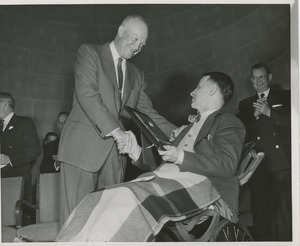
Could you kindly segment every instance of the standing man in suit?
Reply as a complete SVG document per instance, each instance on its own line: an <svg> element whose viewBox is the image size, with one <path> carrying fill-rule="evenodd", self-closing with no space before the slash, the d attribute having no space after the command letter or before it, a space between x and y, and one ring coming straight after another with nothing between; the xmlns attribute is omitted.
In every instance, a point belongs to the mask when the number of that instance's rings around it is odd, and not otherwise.
<svg viewBox="0 0 300 246"><path fill-rule="evenodd" d="M250 181L251 203L251 207L253 216L254 234L256 240L261 241L288 241L292 240L292 211L291 188L291 123L290 106L291 104L289 91L276 91L270 88L270 83L272 79L272 74L267 65L259 63L252 66L251 71L251 79L253 86L257 93L250 97L243 100L239 104L239 116L245 125L246 129L246 141L254 141L256 144L255 150L265 152L265 157L253 176Z"/></svg>
<svg viewBox="0 0 300 246"><path fill-rule="evenodd" d="M146 85L143 72L127 60L140 52L146 44L148 33L148 26L146 20L140 16L128 16L123 21L118 30L114 40L103 45L97 45L85 44L80 47L75 64L75 90L72 109L63 130L59 146L58 159L61 163L61 224L65 221L69 214L88 193L105 186L123 182L126 160L126 156L118 153L115 141L124 138L126 126L130 116L122 109L127 105L140 110L147 114L156 122L166 135L170 136L175 127L153 109L151 101L145 92Z"/></svg>
<svg viewBox="0 0 300 246"><path fill-rule="evenodd" d="M25 199L31 199L31 170L34 160L41 154L41 148L38 135L34 124L31 118L19 116L14 113L15 105L15 100L11 94L3 92L0 92L0 117L2 129L0 129L1 150L0 161L1 166L5 166L1 170L1 178L8 177L23 176L25 180Z"/></svg>

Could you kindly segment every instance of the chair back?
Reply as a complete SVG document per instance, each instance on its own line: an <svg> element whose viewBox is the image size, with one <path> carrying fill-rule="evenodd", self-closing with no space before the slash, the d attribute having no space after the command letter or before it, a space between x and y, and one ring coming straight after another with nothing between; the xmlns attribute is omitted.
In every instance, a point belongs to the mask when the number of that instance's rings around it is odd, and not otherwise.
<svg viewBox="0 0 300 246"><path fill-rule="evenodd" d="M257 168L261 162L264 157L264 153L262 152L257 153L254 149L249 149L247 155L246 154L240 163L239 168L237 172L237 174L239 182L239 186L241 186L248 182L249 180L252 176L254 172Z"/></svg>
<svg viewBox="0 0 300 246"><path fill-rule="evenodd" d="M60 191L60 173L42 173L44 174L40 174L37 189L37 194L38 198L37 199L39 208L37 216L39 217L37 219L39 223L55 222L59 221L59 213L60 209L59 205Z"/></svg>
<svg viewBox="0 0 300 246"><path fill-rule="evenodd" d="M16 221L15 210L17 201L23 199L24 189L24 178L20 176L21 177L13 177L1 178L1 210L2 226L14 226L16 225Z"/></svg>

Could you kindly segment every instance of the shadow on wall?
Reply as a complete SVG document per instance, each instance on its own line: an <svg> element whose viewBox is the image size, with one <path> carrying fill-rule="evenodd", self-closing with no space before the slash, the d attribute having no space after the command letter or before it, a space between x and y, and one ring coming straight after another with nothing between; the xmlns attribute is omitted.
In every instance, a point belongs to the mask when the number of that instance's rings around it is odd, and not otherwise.
<svg viewBox="0 0 300 246"><path fill-rule="evenodd" d="M187 74L181 71L174 71L169 77L165 78L167 82L166 82L164 87L161 91L159 99L158 97L157 105L160 105L160 111L162 115L163 115L174 124L179 126L187 123L187 119L189 114L193 114L197 112L191 108L191 98L190 94L195 88L197 84L197 80L194 84Z"/></svg>

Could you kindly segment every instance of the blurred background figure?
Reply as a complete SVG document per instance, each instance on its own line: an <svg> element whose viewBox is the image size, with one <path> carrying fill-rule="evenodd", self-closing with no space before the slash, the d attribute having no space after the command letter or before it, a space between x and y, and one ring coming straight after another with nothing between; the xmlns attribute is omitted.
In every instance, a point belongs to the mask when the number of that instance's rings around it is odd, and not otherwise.
<svg viewBox="0 0 300 246"><path fill-rule="evenodd" d="M56 124L59 132L59 136L61 134L62 130L67 119L69 114L68 112L60 112L57 116L57 120Z"/></svg>
<svg viewBox="0 0 300 246"><path fill-rule="evenodd" d="M31 173L32 165L41 152L40 142L35 125L31 118L16 115L14 111L16 103L14 98L11 94L4 92L0 92L0 113L1 127L0 132L1 152L0 156L1 172L1 178L10 177L23 176L25 180L25 185L24 198L28 200L32 199Z"/></svg>
<svg viewBox="0 0 300 246"><path fill-rule="evenodd" d="M40 173L52 173L59 172L60 166L59 162L57 161L57 157L59 142L59 137L69 114L66 112L60 112L57 116L56 126L57 126L58 132L59 133L49 132L45 135L43 146L43 158L40 167Z"/></svg>
<svg viewBox="0 0 300 246"><path fill-rule="evenodd" d="M268 66L262 63L257 63L251 67L251 82L256 92L254 95L242 100L239 104L239 116L246 128L246 142L254 141L256 150L265 153L265 157L250 181L251 204L251 208L253 216L254 236L257 241L292 241L292 209L291 186L291 111L290 90L276 90L270 87L273 76Z"/></svg>

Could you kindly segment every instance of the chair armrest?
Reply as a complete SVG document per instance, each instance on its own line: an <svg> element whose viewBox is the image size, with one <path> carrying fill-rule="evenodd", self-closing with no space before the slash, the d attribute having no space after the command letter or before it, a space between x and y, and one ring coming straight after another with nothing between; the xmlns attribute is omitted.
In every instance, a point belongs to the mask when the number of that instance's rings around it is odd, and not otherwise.
<svg viewBox="0 0 300 246"><path fill-rule="evenodd" d="M25 225L29 224L34 223L33 219L35 220L36 213L38 206L31 203L25 200L18 200L16 204L15 212L16 220L16 227L19 228ZM34 218L32 218L32 214L34 214L35 215ZM30 216L30 220L29 218ZM26 213L27 212L29 213Z"/></svg>

